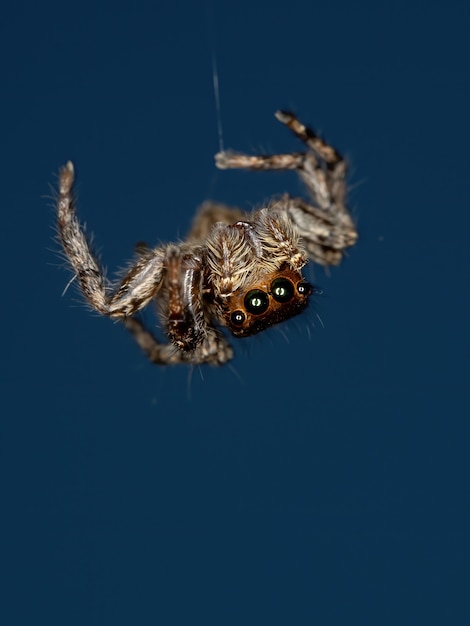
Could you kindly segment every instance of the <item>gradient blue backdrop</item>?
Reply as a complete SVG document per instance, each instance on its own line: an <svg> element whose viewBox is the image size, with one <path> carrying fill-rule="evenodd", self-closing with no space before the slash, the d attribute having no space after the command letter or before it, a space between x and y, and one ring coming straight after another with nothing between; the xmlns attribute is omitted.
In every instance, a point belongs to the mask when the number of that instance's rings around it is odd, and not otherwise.
<svg viewBox="0 0 470 626"><path fill-rule="evenodd" d="M319 624L401 625L470 623L468 339L469 127L469 8L466 2L365 2L249 1L203 3L180 0L172 3L15 2L3 9L0 26L2 131L0 155L2 223L2 412L0 424L1 625L205 625ZM219 69L225 146L244 151L289 151L300 147L273 117L276 108L293 108L347 155L351 164L351 203L362 238L339 269L313 275L325 292L314 304L325 326L312 314L250 341L238 342L234 368L194 370L151 367L120 326L87 312L72 289L60 298L69 277L55 253L50 189L60 165L72 158L77 166L80 216L88 223L110 271L122 266L139 239L155 243L184 236L196 206L209 197L248 208L277 192L302 192L294 175L215 171L212 158L218 147L211 69L214 48Z"/></svg>

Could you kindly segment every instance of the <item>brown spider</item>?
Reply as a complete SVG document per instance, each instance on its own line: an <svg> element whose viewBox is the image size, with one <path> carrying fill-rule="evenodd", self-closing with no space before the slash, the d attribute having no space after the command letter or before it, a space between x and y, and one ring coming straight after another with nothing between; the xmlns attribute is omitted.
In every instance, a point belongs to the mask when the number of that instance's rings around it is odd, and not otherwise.
<svg viewBox="0 0 470 626"><path fill-rule="evenodd" d="M187 240L180 243L162 245L152 249L144 245L138 246L138 258L114 290L108 282L101 265L92 251L76 215L73 192L74 168L70 161L60 171L59 192L57 204L59 237L64 251L87 302L100 314L122 321L152 362L160 364L184 363L222 365L232 358L234 352L219 327L226 327L235 337L246 337L299 313L306 307L312 290L300 271L309 259L326 266L339 264L344 250L357 242L357 232L345 204L346 163L339 153L298 120L292 113L278 111L275 116L306 145L307 151L289 154L252 156L224 151L217 154L215 158L218 169L296 170L310 193L311 201L286 195L251 214L208 201L200 207ZM135 315L152 300L156 301L161 324L165 328L169 343L160 343Z"/></svg>

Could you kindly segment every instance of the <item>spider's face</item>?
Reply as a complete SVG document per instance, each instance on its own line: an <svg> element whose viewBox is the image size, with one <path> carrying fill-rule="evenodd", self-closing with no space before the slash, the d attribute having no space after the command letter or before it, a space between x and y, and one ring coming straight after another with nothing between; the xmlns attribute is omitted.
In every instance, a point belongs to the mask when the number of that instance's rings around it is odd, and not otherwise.
<svg viewBox="0 0 470 626"><path fill-rule="evenodd" d="M237 337L246 337L252 335L302 312L307 305L312 288L299 272L285 268L265 275L262 280L234 293L227 302L224 317L227 328Z"/></svg>

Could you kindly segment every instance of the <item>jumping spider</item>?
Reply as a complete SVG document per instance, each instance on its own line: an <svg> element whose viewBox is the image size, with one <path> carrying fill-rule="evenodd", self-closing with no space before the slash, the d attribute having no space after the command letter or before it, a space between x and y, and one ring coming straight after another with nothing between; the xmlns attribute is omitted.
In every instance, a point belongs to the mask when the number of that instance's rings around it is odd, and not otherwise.
<svg viewBox="0 0 470 626"><path fill-rule="evenodd" d="M357 242L357 232L345 204L347 164L341 155L291 113L278 111L275 117L290 129L306 146L306 151L289 154L250 156L229 151L219 152L215 158L218 169L296 170L310 193L311 201L285 195L251 214L208 201L200 207L187 240L180 243L161 245L151 249L143 244L137 248L138 257L114 290L107 280L101 265L92 251L76 215L73 192L74 168L70 161L60 171L57 206L59 235L62 246L84 296L91 307L102 314L122 322L152 362L162 365L180 363L223 365L233 357L233 350L219 327L225 327L236 337L247 337L301 312L307 305L312 289L301 273L309 258L325 266L339 264L344 250ZM160 343L135 314L152 301L156 300L160 320L168 336L169 343Z"/></svg>

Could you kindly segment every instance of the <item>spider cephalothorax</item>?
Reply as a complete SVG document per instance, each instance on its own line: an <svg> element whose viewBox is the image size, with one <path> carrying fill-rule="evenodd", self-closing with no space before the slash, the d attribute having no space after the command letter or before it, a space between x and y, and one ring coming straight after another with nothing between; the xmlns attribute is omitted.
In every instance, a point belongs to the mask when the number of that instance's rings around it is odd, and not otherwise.
<svg viewBox="0 0 470 626"><path fill-rule="evenodd" d="M301 271L310 258L323 265L335 265L340 262L343 250L357 242L357 233L344 203L346 165L339 153L298 121L293 114L278 111L277 118L289 127L309 148L304 152L291 154L252 156L223 151L215 156L219 169L239 168L261 170L296 169L312 195L312 202L286 195L251 214L215 203L206 203L200 208L186 242L150 247L139 245L138 258L115 289L109 285L99 261L93 254L83 230L76 217L73 193L74 169L71 161L61 169L58 202L58 231L62 246L87 301L97 312L122 321L151 360L156 363L169 364L180 362L222 364L232 358L233 352L221 330L225 326L235 337L248 337L303 311L312 292ZM166 344L160 343L136 315L152 300L156 301L161 322L170 341Z"/></svg>
<svg viewBox="0 0 470 626"><path fill-rule="evenodd" d="M212 291L219 310L220 321L237 337L246 337L299 313L307 304L307 299L311 292L300 271L307 262L308 256L292 223L285 213L272 207L255 212L251 217L251 221L239 221L232 225L216 224L207 242Z"/></svg>

